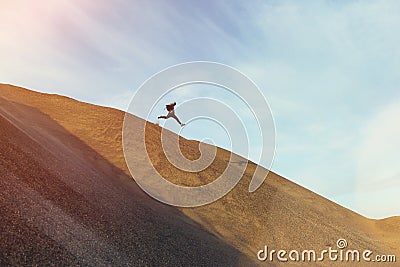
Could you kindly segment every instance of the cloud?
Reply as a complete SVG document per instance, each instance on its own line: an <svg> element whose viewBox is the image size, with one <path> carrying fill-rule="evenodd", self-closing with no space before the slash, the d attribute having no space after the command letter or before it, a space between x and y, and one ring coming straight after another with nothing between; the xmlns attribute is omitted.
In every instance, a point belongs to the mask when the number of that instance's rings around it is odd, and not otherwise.
<svg viewBox="0 0 400 267"><path fill-rule="evenodd" d="M352 187L346 188L337 194L333 196L333 199L354 210L368 217L380 218L399 215L399 208L396 201L400 192L400 168L398 162L400 155L400 127L396 122L400 115L400 101L399 99L385 106L367 121L361 129L359 137L360 141L353 145L354 149L354 179Z"/></svg>
<svg viewBox="0 0 400 267"><path fill-rule="evenodd" d="M398 163L400 156L400 126L397 122L400 115L400 99L385 107L372 118L370 120L365 127L362 134L362 140L357 151L357 185L359 190L364 190L370 188L376 188L377 184L383 183L391 187L395 182L399 188L398 194L400 192L400 184L398 179L400 175L400 166Z"/></svg>

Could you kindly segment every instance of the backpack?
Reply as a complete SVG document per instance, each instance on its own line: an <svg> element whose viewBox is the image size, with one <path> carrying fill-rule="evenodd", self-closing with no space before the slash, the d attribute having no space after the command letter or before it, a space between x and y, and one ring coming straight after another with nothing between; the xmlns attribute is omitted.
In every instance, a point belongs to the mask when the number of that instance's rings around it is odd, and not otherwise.
<svg viewBox="0 0 400 267"><path fill-rule="evenodd" d="M167 111L170 111L174 110L174 106L176 105L175 101L174 103L168 104L166 106Z"/></svg>

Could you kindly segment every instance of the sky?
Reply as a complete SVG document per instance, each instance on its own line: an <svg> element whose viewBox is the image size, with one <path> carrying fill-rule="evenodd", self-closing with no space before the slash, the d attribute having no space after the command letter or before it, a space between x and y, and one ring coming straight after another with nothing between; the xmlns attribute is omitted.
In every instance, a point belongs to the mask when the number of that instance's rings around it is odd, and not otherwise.
<svg viewBox="0 0 400 267"><path fill-rule="evenodd" d="M255 82L266 97L274 116L276 131L276 150L272 170L285 177L335 202L370 218L381 218L400 214L400 206L397 197L400 193L400 89L400 34L400 1L373 1L200 1L166 0L151 1L61 0L0 0L0 82L18 85L38 91L66 95L83 101L125 110L133 94L150 76L172 65L197 60L219 62L240 70ZM207 135L206 131L197 130L187 137L200 138ZM228 146L222 137L213 141L220 146ZM184 95L173 95L179 101L184 100ZM199 94L206 97L209 91L204 90Z"/></svg>

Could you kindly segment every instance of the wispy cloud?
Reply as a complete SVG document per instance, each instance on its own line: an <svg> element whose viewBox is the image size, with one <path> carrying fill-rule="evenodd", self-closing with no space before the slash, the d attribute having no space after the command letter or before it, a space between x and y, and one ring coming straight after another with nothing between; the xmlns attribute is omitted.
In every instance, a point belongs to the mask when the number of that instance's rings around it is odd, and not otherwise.
<svg viewBox="0 0 400 267"><path fill-rule="evenodd" d="M398 163L400 156L400 126L397 122L400 115L400 99L386 106L366 123L361 135L362 139L357 151L358 166L358 176L360 180L374 181L397 176L400 172L400 166Z"/></svg>

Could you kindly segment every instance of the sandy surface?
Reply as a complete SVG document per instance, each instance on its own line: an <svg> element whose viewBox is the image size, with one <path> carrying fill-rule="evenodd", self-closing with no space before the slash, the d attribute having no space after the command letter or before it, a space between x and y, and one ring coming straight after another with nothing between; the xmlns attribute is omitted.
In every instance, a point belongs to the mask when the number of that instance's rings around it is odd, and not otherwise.
<svg viewBox="0 0 400 267"><path fill-rule="evenodd" d="M16 102L0 97L0 189L0 265L56 265L83 265L96 266L115 265L144 266L218 266L253 265L246 256L227 242L211 233L179 210L155 201L139 190L132 179L79 138L69 132L52 118L35 107ZM77 125L84 126L85 122L78 119L79 115L60 109L61 113L68 112ZM57 104L49 97L48 107ZM91 132L91 128L87 128L80 133ZM0 86L0 95L6 91ZM108 134L106 129L101 134Z"/></svg>
<svg viewBox="0 0 400 267"><path fill-rule="evenodd" d="M329 247L336 248L336 242L340 237L347 240L349 249L371 249L376 254L395 254L400 262L400 218L396 217L378 221L369 219L348 210L271 172L262 186L254 193L248 193L248 187L255 164L249 164L244 177L235 189L218 201L202 207L177 209L161 204L145 195L130 177L124 159L121 142L121 130L124 113L118 110L86 104L62 96L41 94L8 85L0 85L0 122L2 134L0 141L0 171L1 175L0 212L4 222L1 226L0 261L11 264L42 263L86 264L91 265L120 264L160 266L184 266L188 265L209 266L242 266L258 264L256 253L266 245L272 249L301 250L306 249L323 250ZM197 173L188 174L178 170L168 163L159 143L161 129L157 125L148 124L146 139L151 158L158 171L175 183L192 186L208 183L226 167L230 153L218 148L216 161L207 169ZM181 139L181 147L187 158L196 159L199 155L198 142ZM311 266L351 266L341 262L322 261L309 264ZM400 266L400 263L386 263L381 266ZM275 259L272 264L280 265Z"/></svg>

